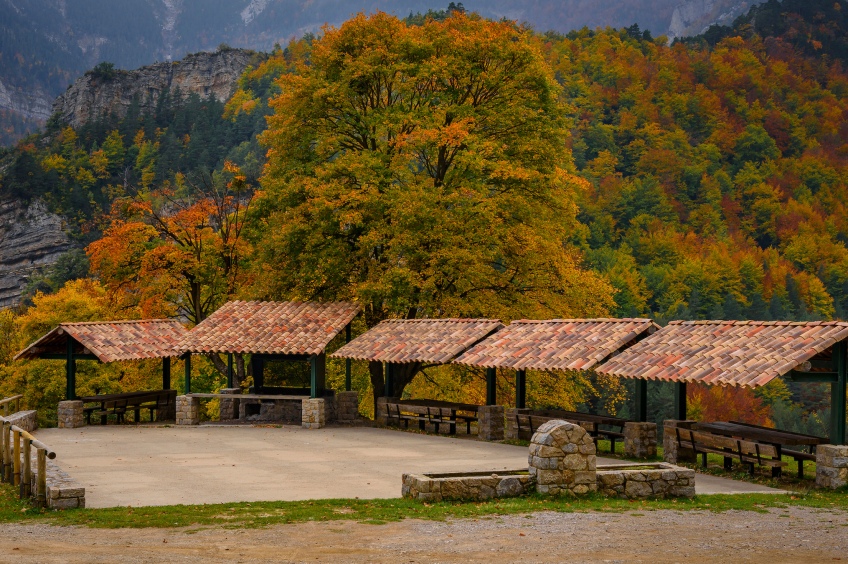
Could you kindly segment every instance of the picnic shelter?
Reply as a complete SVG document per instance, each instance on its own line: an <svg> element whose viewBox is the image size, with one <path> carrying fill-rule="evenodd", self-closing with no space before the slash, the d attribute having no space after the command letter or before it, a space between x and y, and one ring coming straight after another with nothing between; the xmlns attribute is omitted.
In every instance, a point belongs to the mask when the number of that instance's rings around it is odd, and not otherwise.
<svg viewBox="0 0 848 564"><path fill-rule="evenodd" d="M682 406L676 419L685 419L686 383L700 383L709 385L759 387L779 377L786 377L789 381L829 383L831 388L830 442L835 445L846 444L846 340L848 336L848 322L725 321L672 321L665 327L619 354L597 368L597 372L645 381L650 380L674 382L677 388L676 396Z"/></svg>
<svg viewBox="0 0 848 564"><path fill-rule="evenodd" d="M236 353L249 354L255 394L285 393L319 398L324 394L326 378L326 346L343 331L350 337L350 324L360 310L357 304L346 302L334 302L328 303L306 302L233 301L227 303L190 331L184 338L180 346L189 366L191 354L227 354L232 367L231 355ZM264 375L266 362L309 362L310 372L310 387L303 389L275 389L265 385ZM187 368L185 389L187 394L191 393L190 373ZM350 370L348 366L346 381L350 387ZM228 386L233 388L232 375L230 370Z"/></svg>

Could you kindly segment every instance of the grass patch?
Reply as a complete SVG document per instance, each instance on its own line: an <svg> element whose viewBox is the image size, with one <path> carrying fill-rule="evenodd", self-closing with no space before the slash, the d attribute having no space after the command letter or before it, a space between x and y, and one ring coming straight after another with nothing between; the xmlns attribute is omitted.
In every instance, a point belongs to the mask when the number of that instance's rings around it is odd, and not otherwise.
<svg viewBox="0 0 848 564"><path fill-rule="evenodd" d="M735 510L764 511L769 508L780 508L788 505L848 511L848 490L832 492L812 492L801 495L767 495L763 494L698 496L692 500L680 499L641 501L610 499L597 495L578 499L531 496L482 502L447 502L428 504L405 499L367 500L346 499L287 502L262 502L129 508L85 509L58 511L34 509L28 503L18 500L10 486L4 483L0 488L0 523L40 523L63 526L85 526L99 528L172 528L193 527L252 528L272 525L316 521L354 521L371 524L381 524L411 518L430 520L443 520L453 518L480 518L545 511L566 512L647 512L664 509L673 510L704 510L716 512Z"/></svg>

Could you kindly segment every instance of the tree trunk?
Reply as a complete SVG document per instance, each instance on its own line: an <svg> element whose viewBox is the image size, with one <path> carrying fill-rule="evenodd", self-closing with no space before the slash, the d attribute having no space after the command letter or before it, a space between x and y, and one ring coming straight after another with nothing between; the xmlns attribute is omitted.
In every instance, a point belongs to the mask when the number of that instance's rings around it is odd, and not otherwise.
<svg viewBox="0 0 848 564"><path fill-rule="evenodd" d="M389 397L401 397L405 388L414 378L420 370L422 363L403 363L393 365L392 390L389 391ZM377 398L385 396L385 391L384 366L382 362L370 361L369 366L370 379L372 385L374 408L376 415Z"/></svg>

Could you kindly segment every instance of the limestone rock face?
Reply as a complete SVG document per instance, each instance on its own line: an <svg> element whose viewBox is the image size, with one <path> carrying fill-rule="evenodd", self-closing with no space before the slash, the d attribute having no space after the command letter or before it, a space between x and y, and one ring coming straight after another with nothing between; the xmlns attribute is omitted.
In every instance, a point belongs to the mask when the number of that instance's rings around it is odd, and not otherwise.
<svg viewBox="0 0 848 564"><path fill-rule="evenodd" d="M28 205L18 200L0 201L0 308L13 306L17 304L29 278L37 271L56 262L60 256L71 249L73 245L64 230L63 219L59 216L48 212L43 203L34 201Z"/></svg>
<svg viewBox="0 0 848 564"><path fill-rule="evenodd" d="M674 9L668 33L669 39L700 34L707 30L712 25L730 25L739 16L747 12L752 5L759 2L755 0L687 0Z"/></svg>
<svg viewBox="0 0 848 564"><path fill-rule="evenodd" d="M104 77L89 73L82 76L63 94L56 99L53 106L54 113L58 113L61 121L77 128L91 120L113 113L120 117L125 116L135 97L138 101L142 113L152 110L160 96L168 90L172 95L178 88L183 96L194 93L205 99L214 98L220 101L227 101L236 88L238 79L247 66L259 64L267 55L239 49L228 49L218 52L192 54L179 61L158 63L131 71L118 71L111 77Z"/></svg>

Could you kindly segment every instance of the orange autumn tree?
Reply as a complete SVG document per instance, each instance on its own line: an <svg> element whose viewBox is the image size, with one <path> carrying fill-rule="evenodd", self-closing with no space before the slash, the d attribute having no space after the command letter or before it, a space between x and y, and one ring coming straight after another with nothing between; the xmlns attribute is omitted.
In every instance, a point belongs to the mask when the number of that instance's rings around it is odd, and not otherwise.
<svg viewBox="0 0 848 564"><path fill-rule="evenodd" d="M237 166L228 162L222 172L190 182L178 175L175 182L154 190L141 190L133 196L115 202L104 236L87 247L91 269L121 307L139 309L146 318L177 315L187 318L193 324L199 323L251 281L244 264L251 251L243 235L245 220L253 198L253 191ZM216 355L210 355L218 371L225 371L225 363ZM243 358L237 356L239 382L244 376Z"/></svg>
<svg viewBox="0 0 848 564"><path fill-rule="evenodd" d="M756 425L771 426L771 409L755 394L753 389L743 387L721 386L711 386L695 384L689 384L687 388L687 418L699 421L740 421Z"/></svg>

